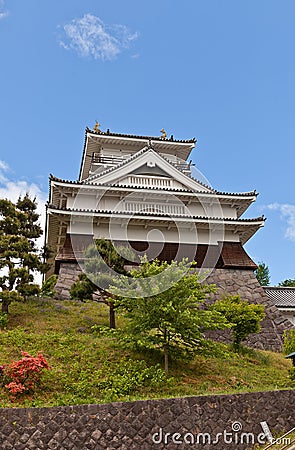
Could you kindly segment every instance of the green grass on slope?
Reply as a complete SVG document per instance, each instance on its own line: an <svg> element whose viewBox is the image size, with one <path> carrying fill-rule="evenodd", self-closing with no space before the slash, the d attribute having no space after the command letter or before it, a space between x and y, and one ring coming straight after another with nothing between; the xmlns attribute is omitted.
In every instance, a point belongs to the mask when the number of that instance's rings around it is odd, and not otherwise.
<svg viewBox="0 0 295 450"><path fill-rule="evenodd" d="M293 387L288 377L288 370L292 365L283 355L267 352L246 350L243 355L233 354L224 344L215 344L189 362L179 361L172 361L168 381L162 369L162 355L156 352L135 352L125 348L113 337L93 333L92 325L108 326L108 308L104 305L93 302L59 301L48 299L35 299L22 303L11 304L7 329L0 331L0 366L21 358L21 351L25 351L34 356L41 350L52 369L44 374L40 388L31 396L16 402L11 402L4 387L0 387L0 407L25 406L47 406L134 400L141 399L244 392L280 389ZM124 327L122 319L117 317L118 326Z"/></svg>

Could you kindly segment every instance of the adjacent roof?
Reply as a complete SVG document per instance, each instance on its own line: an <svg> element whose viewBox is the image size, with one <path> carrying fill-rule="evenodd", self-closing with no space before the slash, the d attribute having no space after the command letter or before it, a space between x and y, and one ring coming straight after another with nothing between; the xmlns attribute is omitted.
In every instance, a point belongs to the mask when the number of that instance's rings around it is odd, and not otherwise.
<svg viewBox="0 0 295 450"><path fill-rule="evenodd" d="M279 287L281 286L275 287L266 286L265 285L264 290L267 295L272 301L276 307L285 308L294 308L295 310L295 287Z"/></svg>

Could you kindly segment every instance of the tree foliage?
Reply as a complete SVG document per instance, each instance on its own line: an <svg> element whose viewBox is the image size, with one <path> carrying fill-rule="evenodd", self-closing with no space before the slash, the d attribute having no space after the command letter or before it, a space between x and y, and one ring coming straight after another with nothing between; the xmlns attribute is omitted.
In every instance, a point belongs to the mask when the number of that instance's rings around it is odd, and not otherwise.
<svg viewBox="0 0 295 450"><path fill-rule="evenodd" d="M287 279L283 281L279 283L278 282L278 286L285 287L295 287L295 279Z"/></svg>
<svg viewBox="0 0 295 450"><path fill-rule="evenodd" d="M44 272L45 266L42 262L40 253L36 245L36 239L42 235L42 230L38 222L39 216L36 212L36 199L31 199L27 193L23 198L20 197L16 203L6 199L0 199L0 269L2 269L0 279L0 297L2 304L2 312L7 314L9 304L13 301L17 301L25 299L28 295L34 295L39 292L39 288L34 282L34 271Z"/></svg>
<svg viewBox="0 0 295 450"><path fill-rule="evenodd" d="M242 341L246 339L250 333L258 333L260 330L260 323L265 316L264 311L264 306L259 304L252 304L245 300L241 300L239 294L234 296L230 296L220 300L216 301L212 307L212 309L221 313L227 320L231 324L231 328L233 333L233 347L236 352L240 350Z"/></svg>
<svg viewBox="0 0 295 450"><path fill-rule="evenodd" d="M115 297L109 290L110 286L116 284L116 280L122 275L128 275L124 267L125 259L121 254L129 255L125 248L121 247L117 251L111 241L103 239L97 239L94 245L89 246L85 251L84 272L79 275L78 281L71 286L70 293L71 298L83 301L87 299L92 299L94 293L98 293L100 300L109 307L110 324L110 328L115 328Z"/></svg>
<svg viewBox="0 0 295 450"><path fill-rule="evenodd" d="M268 286L270 283L270 272L268 267L264 262L260 262L259 261L258 266L255 272L255 275L261 286Z"/></svg>
<svg viewBox="0 0 295 450"><path fill-rule="evenodd" d="M195 352L204 342L203 331L211 329L221 329L227 326L226 319L217 311L204 309L203 304L208 295L214 291L215 287L201 283L200 277L186 261L169 263L156 261L150 262L144 259L138 269L131 270L131 277L122 279L122 284L112 289L119 299L117 305L128 320L128 331L133 341L142 346L156 348L162 350L164 355L165 370L168 374L169 360L172 351L176 349L179 354L184 351ZM123 291L126 293L121 297ZM136 292L140 296L135 296Z"/></svg>

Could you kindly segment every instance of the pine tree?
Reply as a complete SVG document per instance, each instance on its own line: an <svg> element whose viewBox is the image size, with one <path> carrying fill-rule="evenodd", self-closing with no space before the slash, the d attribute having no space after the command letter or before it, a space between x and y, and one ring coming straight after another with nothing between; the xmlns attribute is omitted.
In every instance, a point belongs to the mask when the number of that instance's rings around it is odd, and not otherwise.
<svg viewBox="0 0 295 450"><path fill-rule="evenodd" d="M96 240L94 245L89 246L85 252L84 273L80 274L78 281L71 286L70 293L72 299L84 300L93 298L93 294L96 293L101 301L109 307L110 328L116 328L115 313L115 296L109 291L109 287L115 284L120 275L128 275L124 267L125 259L132 257L132 252L121 246L116 250L112 242L101 238Z"/></svg>
<svg viewBox="0 0 295 450"><path fill-rule="evenodd" d="M45 266L42 262L36 243L36 239L42 235L42 230L38 222L39 216L36 212L36 199L31 200L27 193L22 199L20 196L16 203L6 199L0 199L0 268L1 272L0 281L0 297L2 304L2 313L8 313L9 304L13 301L19 301L23 300L29 295L33 295L39 292L39 288L34 282L34 271L44 272Z"/></svg>
<svg viewBox="0 0 295 450"><path fill-rule="evenodd" d="M263 262L259 262L258 265L256 272L255 270L255 275L260 285L264 286L268 286L270 283L270 274L268 266Z"/></svg>

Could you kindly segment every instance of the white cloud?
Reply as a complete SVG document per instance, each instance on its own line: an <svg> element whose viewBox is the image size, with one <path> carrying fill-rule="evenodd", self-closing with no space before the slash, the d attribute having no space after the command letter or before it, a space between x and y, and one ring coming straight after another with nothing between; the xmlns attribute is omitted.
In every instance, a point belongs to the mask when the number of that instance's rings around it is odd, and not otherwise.
<svg viewBox="0 0 295 450"><path fill-rule="evenodd" d="M280 212L281 214L281 218L286 221L286 225L287 225L285 233L285 237L291 241L295 241L295 205L285 204L274 203L267 206L270 210L275 210Z"/></svg>
<svg viewBox="0 0 295 450"><path fill-rule="evenodd" d="M104 24L100 18L90 14L85 14L82 18L73 20L69 23L63 26L63 30L65 33L65 40L60 40L60 45L67 50L73 50L83 57L91 57L95 59L107 60L111 60L117 57L123 50L128 48L133 41L137 39L138 33L131 33L127 27L123 25L113 25L109 26Z"/></svg>
<svg viewBox="0 0 295 450"><path fill-rule="evenodd" d="M9 12L4 10L5 5L4 4L4 0L0 0L0 20L8 16L9 13L7 13Z"/></svg>
<svg viewBox="0 0 295 450"><path fill-rule="evenodd" d="M0 160L0 170L1 170L5 171L9 169L9 168L8 164L4 161Z"/></svg>

